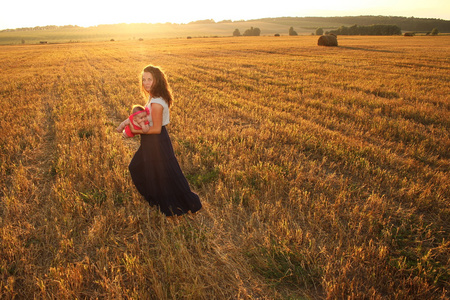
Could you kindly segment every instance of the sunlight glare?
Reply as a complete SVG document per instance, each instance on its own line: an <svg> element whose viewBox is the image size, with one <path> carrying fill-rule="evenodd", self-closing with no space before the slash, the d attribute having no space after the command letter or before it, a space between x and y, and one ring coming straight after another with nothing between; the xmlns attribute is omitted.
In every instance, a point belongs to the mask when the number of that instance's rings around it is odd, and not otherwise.
<svg viewBox="0 0 450 300"><path fill-rule="evenodd" d="M102 24L131 23L187 23L200 20L211 19L217 22L224 20L247 20L265 18L287 17L372 15L429 17L434 18L450 19L450 1L432 0L411 3L407 0L399 0L394 3L389 0L368 1L350 0L335 1L331 0L318 1L300 0L294 2L290 0L266 1L249 1L233 0L218 2L203 0L194 0L188 1L178 0L156 1L130 0L125 2L81 0L75 1L43 0L38 1L25 0L21 1L9 1L5 3L0 11L0 29L54 25L65 25L92 26Z"/></svg>

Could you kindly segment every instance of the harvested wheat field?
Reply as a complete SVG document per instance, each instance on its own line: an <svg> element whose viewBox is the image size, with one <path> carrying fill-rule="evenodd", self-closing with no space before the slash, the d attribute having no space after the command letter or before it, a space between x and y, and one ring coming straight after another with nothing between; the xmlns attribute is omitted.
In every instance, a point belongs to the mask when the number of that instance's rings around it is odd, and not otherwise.
<svg viewBox="0 0 450 300"><path fill-rule="evenodd" d="M182 39L162 39L139 41L8 46L0 47L1 138L0 143L0 299L446 299L450 290L450 207L450 36L426 37L339 37L339 47L319 47L315 36ZM128 116L132 104L145 104L139 93L138 74L147 63L163 67L176 96L168 128L179 162L193 190L200 195L204 207L198 214L168 219L141 198L131 181L127 166L139 144L139 138L125 140L113 129Z"/></svg>

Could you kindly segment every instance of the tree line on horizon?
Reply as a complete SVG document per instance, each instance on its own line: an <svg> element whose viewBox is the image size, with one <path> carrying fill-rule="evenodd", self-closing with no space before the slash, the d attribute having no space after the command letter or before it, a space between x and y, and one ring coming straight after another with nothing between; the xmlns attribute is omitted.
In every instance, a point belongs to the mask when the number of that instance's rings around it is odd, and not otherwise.
<svg viewBox="0 0 450 300"><path fill-rule="evenodd" d="M322 27L331 27L325 24L342 24L342 26L347 26L351 24L358 24L361 26L369 26L374 24L385 25L395 24L404 30L411 31L430 31L436 28L442 33L450 32L450 20L427 18L404 17L386 16L348 16L346 17L288 17L266 18L251 20L240 20L236 21L228 20L224 20L217 22L211 19L194 21L187 24L206 24L204 25L219 23L253 22L258 21L281 24L292 26L301 27L303 22L313 22L318 24L323 23ZM1 30L0 32L5 31L37 31L44 30L67 29L82 29L86 28L75 25L65 25L63 26L49 25L47 26L40 26ZM116 26L131 25L133 24L105 24L94 26L92 27ZM151 23L143 23L141 24L152 25ZM169 25L173 23L165 23Z"/></svg>
<svg viewBox="0 0 450 300"><path fill-rule="evenodd" d="M380 16L367 15L363 16L355 16L333 17L290 17L268 18L261 19L258 21L270 22L292 26L299 26L299 24L303 22L316 23L320 23L324 24L323 27L332 27L328 24L340 24L344 26L350 26L353 24L357 24L361 26L369 26L374 24L385 25L390 25L394 24L406 31L418 31L425 32L432 31L435 27L442 33L446 33L450 32L450 20L446 20L434 18L420 18L412 17L390 16Z"/></svg>
<svg viewBox="0 0 450 300"><path fill-rule="evenodd" d="M400 27L396 25L378 25L362 26L354 25L349 27L345 26L342 26L335 30L328 31L331 33L337 35L401 35L402 31Z"/></svg>
<svg viewBox="0 0 450 300"><path fill-rule="evenodd" d="M325 32L326 34L343 35L401 35L402 31L400 27L396 25L380 25L362 26L354 25L349 27L345 26L342 26L335 30ZM260 36L261 30L258 28L251 27L250 29L245 30L243 36ZM288 32L289 36L297 36L298 34L291 25ZM318 28L315 32L316 35L323 35L324 33L323 28ZM241 36L241 33L239 29L235 29L232 36Z"/></svg>

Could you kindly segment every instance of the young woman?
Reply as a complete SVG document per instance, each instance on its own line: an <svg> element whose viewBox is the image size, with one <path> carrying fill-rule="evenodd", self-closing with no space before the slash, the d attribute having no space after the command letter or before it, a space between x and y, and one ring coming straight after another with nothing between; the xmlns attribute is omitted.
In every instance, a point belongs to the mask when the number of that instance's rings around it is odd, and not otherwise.
<svg viewBox="0 0 450 300"><path fill-rule="evenodd" d="M158 207L166 216L181 215L190 212L194 213L202 208L198 195L192 192L175 156L170 138L166 129L170 121L169 109L173 101L172 93L166 77L160 68L149 65L142 70L141 83L141 89L148 102L146 106L150 111L148 118L151 127L146 131L136 130L133 126L129 126L133 134L141 134L141 144L130 163L129 169L133 182L138 190L150 204ZM118 127L118 132L125 125L129 124L129 118Z"/></svg>

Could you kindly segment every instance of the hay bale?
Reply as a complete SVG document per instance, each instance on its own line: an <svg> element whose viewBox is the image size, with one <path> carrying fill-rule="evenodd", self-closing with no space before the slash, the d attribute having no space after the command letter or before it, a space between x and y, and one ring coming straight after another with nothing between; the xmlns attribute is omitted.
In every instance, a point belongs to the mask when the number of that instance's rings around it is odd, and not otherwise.
<svg viewBox="0 0 450 300"><path fill-rule="evenodd" d="M321 46L338 46L337 38L336 35L332 34L328 34L330 35L323 35L319 37L318 41L318 45Z"/></svg>

